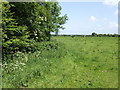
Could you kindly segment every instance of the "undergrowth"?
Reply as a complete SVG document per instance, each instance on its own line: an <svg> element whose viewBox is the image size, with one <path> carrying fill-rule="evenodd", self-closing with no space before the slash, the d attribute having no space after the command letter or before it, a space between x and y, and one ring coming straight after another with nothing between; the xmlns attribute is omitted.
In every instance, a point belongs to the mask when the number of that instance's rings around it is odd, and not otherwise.
<svg viewBox="0 0 120 90"><path fill-rule="evenodd" d="M3 75L2 73L3 81L3 87L9 87L13 88L28 87L29 82L34 78L35 78L39 77L44 78L44 73L46 72L50 73L51 71L49 70L53 67L51 67L53 62L59 62L61 61L57 61L57 58L63 58L66 53L65 49L64 44L61 43L54 40L50 41L48 41L39 43L35 43L34 45L34 49L36 49L35 52L30 52L26 53L18 52L14 54L13 53L13 57L12 61L11 58L6 60L5 59L2 66L3 70ZM52 60L55 59L56 59L56 60Z"/></svg>

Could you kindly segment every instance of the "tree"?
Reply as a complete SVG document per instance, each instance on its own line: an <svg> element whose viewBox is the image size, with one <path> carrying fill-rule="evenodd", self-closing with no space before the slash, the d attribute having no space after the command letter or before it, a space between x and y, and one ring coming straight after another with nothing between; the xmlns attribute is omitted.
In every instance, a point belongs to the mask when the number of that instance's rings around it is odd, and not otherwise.
<svg viewBox="0 0 120 90"><path fill-rule="evenodd" d="M92 35L93 36L97 36L97 33L93 32Z"/></svg>
<svg viewBox="0 0 120 90"><path fill-rule="evenodd" d="M50 1L46 2L19 2L21 3L16 2L12 3L16 7L11 8L11 11L16 13L14 13L14 18L17 20L18 24L23 25L23 24L27 26L28 27L28 31L30 35L30 39L34 39L36 41L43 41L50 40L51 35L50 32L58 32L60 28L64 29L61 25L65 23L67 19L67 15L65 15L60 17L61 12L60 14L61 9L60 4L59 6L58 2L52 2Z"/></svg>
<svg viewBox="0 0 120 90"><path fill-rule="evenodd" d="M3 51L2 49L3 53L4 54L9 53L13 53L19 50L20 51L22 51L24 47L25 49L29 43L28 42L28 38L29 36L27 31L26 33L27 27L23 25L22 26L18 25L15 19L13 19L13 13L10 12L10 9L11 5L7 2L3 2L2 5L2 39L3 45L2 43Z"/></svg>
<svg viewBox="0 0 120 90"><path fill-rule="evenodd" d="M14 2L10 4L14 4L15 7L13 7L12 6L11 11L16 13L14 13L14 17L17 21L19 25L26 25L28 27L27 31L28 31L30 36L29 39L34 39L36 41L43 39L41 37L45 37L44 36L44 33L42 33L43 30L42 29L43 23L41 22L45 21L45 16L46 12L44 11L44 7L40 6L37 2ZM40 37L38 36L42 36Z"/></svg>
<svg viewBox="0 0 120 90"><path fill-rule="evenodd" d="M61 7L58 2L54 1L52 3L52 0L51 1L45 2L45 6L47 9L47 11L48 9L51 15L48 17L48 22L46 23L50 23L48 25L48 29L51 30L47 32L47 35L49 35L48 38L49 36L49 40L50 38L50 32L56 32L56 35L59 31L59 29L64 29L63 25L62 27L61 25L65 24L68 19L67 15L61 16L60 17L61 12L60 12L62 8Z"/></svg>
<svg viewBox="0 0 120 90"><path fill-rule="evenodd" d="M58 3L59 2L9 2L4 2L2 5L2 33L3 40L2 38L3 45L2 43L3 49L3 53L14 53L18 51L20 51L25 52L29 50L29 48L33 48L31 41L37 42L46 41L50 40L51 35L50 32L58 32L60 28L64 29L61 25L65 23L67 19L67 15L61 16L60 17L60 12L61 8Z"/></svg>

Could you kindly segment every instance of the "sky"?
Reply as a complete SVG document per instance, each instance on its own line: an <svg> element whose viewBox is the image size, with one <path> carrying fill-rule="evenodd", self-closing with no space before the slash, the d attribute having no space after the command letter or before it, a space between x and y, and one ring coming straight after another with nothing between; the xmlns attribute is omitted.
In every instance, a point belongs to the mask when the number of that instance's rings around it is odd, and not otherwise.
<svg viewBox="0 0 120 90"><path fill-rule="evenodd" d="M59 33L60 34L81 34L88 35L94 32L100 34L100 33L103 34L103 33L108 34L108 33L111 34L117 34L118 32L118 3L114 2L115 0L106 0L103 2L59 2L59 4L62 8L61 13L61 15L67 14L68 18L68 21L63 25L65 28L64 30L60 30Z"/></svg>

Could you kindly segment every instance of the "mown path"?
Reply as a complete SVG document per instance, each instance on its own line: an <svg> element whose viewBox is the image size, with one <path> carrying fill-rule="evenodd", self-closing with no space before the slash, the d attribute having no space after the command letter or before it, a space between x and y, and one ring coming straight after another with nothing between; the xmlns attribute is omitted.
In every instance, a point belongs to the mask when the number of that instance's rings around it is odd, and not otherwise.
<svg viewBox="0 0 120 90"><path fill-rule="evenodd" d="M79 37L73 37L75 38L69 37L53 37L56 39L60 42L64 43L65 45L67 54L62 58L60 60L58 57L59 62L57 64L56 62L56 67L52 68L53 73L45 74L45 79L42 79L42 80L38 78L32 82L32 86L31 84L30 87L34 87L55 88L114 88L118 86L118 71L117 48L117 38L107 37L85 37L87 38Z"/></svg>

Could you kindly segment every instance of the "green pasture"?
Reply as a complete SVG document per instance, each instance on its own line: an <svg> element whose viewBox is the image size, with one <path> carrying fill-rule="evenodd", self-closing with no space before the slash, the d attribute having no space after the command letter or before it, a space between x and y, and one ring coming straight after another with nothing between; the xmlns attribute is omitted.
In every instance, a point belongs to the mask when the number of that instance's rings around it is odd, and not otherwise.
<svg viewBox="0 0 120 90"><path fill-rule="evenodd" d="M38 43L39 50L33 53L24 53L24 54L20 52L15 55L12 61L3 65L3 75L2 84L3 88L117 88L118 86L118 38L116 37L83 37L75 36L77 37L63 36L53 36L51 41L49 42Z"/></svg>

